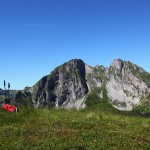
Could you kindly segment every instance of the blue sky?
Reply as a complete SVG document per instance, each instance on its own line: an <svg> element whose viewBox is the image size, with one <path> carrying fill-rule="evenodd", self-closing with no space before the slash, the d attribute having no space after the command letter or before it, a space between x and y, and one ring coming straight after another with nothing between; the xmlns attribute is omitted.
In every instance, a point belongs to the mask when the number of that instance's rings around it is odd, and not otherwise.
<svg viewBox="0 0 150 150"><path fill-rule="evenodd" d="M11 84L11 89L22 89L26 86L32 86L42 77L49 74L56 67L71 59L78 58L82 59L86 63L92 66L101 65L108 67L113 60L117 58L120 58L127 61L128 60L144 68L145 70L150 72L150 1L148 0L0 0L0 62L1 66L0 79L0 88L3 88L3 81L4 79Z"/></svg>

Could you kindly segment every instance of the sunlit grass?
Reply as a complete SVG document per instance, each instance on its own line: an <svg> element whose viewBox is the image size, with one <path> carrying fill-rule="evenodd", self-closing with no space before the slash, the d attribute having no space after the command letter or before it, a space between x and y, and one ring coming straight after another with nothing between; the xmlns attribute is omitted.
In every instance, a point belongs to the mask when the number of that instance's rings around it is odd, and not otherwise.
<svg viewBox="0 0 150 150"><path fill-rule="evenodd" d="M150 119L139 116L125 115L110 110L94 109L88 109L79 111L73 110L70 111L62 109L54 110L56 109L44 109L24 108L20 108L20 112L16 114L17 113L8 113L1 109L0 110L0 150L11 149L21 149L25 150L28 149L37 149L68 150L88 150L111 149L126 149L136 149L134 150L143 149L150 150Z"/></svg>

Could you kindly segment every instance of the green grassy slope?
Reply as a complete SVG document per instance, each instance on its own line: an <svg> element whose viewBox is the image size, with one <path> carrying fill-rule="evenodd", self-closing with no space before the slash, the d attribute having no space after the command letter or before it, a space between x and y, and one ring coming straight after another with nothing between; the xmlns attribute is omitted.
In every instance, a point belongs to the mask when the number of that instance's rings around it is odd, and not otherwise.
<svg viewBox="0 0 150 150"><path fill-rule="evenodd" d="M121 114L110 109L110 107L104 101L99 109L95 107L79 111L74 110L70 111L65 110L61 109L57 110L51 109L46 109L20 108L20 113L8 113L1 109L0 110L0 149L3 150L9 149L14 150L18 149L19 150L41 149L46 150L93 150L108 149L114 150L119 149L124 150L129 149L136 150L140 149L150 150L150 119L146 118L136 115Z"/></svg>

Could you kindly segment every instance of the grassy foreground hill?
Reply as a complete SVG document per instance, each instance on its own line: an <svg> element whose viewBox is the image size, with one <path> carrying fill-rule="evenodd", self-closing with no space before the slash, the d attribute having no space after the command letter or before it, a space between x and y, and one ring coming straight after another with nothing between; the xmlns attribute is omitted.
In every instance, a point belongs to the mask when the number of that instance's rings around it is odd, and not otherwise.
<svg viewBox="0 0 150 150"><path fill-rule="evenodd" d="M123 113L111 108L107 102L102 102L97 109L97 107L93 107L78 111L77 110L51 109L20 108L20 112L16 114L17 113L8 113L2 109L0 109L0 150L6 150L10 149L13 150L28 150L32 149L47 150L110 150L108 149L114 150L118 149L125 150L129 149L132 150L150 150L150 119L137 114Z"/></svg>

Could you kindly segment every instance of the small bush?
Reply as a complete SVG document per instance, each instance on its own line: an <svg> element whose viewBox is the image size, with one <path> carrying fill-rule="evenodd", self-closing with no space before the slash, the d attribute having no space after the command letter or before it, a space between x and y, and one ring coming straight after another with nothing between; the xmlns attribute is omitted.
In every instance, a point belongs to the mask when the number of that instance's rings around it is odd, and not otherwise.
<svg viewBox="0 0 150 150"><path fill-rule="evenodd" d="M101 104L100 103L100 99L98 95L96 93L92 92L93 93L90 93L86 99L86 103L85 101L87 107L91 107L97 105Z"/></svg>

